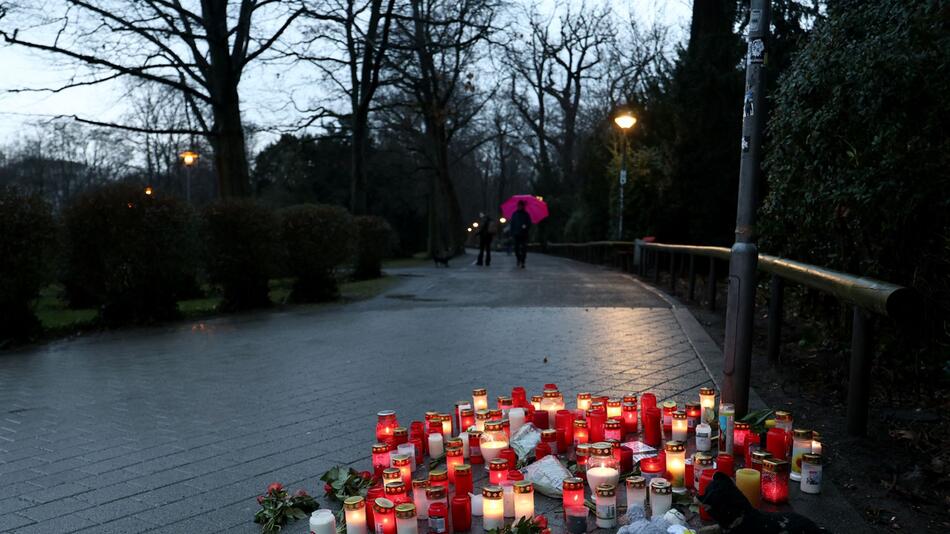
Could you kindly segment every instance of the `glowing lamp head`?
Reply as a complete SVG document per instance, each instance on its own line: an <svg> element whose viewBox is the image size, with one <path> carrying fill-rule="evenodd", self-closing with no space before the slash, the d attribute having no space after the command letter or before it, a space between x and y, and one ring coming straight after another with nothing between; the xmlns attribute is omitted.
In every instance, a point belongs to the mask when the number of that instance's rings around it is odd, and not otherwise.
<svg viewBox="0 0 950 534"><path fill-rule="evenodd" d="M500 223L503 224L507 223L507 219L505 217L501 217L499 220Z"/></svg>
<svg viewBox="0 0 950 534"><path fill-rule="evenodd" d="M153 193L153 189L149 186L147 186L144 191L145 194L149 196L151 196Z"/></svg>
<svg viewBox="0 0 950 534"><path fill-rule="evenodd" d="M180 159L185 166L190 167L194 165L198 160L200 156L195 152L190 150L186 150L179 154Z"/></svg>
<svg viewBox="0 0 950 534"><path fill-rule="evenodd" d="M625 111L620 114L614 118L614 121L621 129L626 130L632 127L636 124L637 120L629 111Z"/></svg>

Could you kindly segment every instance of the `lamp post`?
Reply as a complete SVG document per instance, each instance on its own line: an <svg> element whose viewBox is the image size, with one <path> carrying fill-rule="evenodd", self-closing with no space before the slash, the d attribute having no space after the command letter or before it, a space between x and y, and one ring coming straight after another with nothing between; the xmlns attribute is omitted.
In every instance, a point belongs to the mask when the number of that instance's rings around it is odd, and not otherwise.
<svg viewBox="0 0 950 534"><path fill-rule="evenodd" d="M624 188L627 181L627 165L626 161L627 151L627 131L634 126L637 120L629 111L623 111L614 118L614 122L621 128L622 136L622 161L619 179L619 211L618 232L617 236L618 240L622 240L624 201Z"/></svg>
<svg viewBox="0 0 950 534"><path fill-rule="evenodd" d="M197 162L200 157L198 153L190 150L185 150L178 155L181 161L186 168L186 200L190 205L191 201L191 169Z"/></svg>

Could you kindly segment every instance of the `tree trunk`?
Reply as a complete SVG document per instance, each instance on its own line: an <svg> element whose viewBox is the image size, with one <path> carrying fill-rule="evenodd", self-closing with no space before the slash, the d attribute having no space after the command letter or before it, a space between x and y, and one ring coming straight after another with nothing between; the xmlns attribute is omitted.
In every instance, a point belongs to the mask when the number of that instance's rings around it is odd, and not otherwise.
<svg viewBox="0 0 950 534"><path fill-rule="evenodd" d="M449 254L456 254L464 251L464 239L460 205L451 178L448 162L448 156L447 137L443 127L437 119L429 118L426 130L435 152L435 167L434 171L429 223L430 241L430 253Z"/></svg>
<svg viewBox="0 0 950 534"><path fill-rule="evenodd" d="M219 195L223 198L249 196L251 192L247 153L236 86L227 95L218 105L213 106L214 124L211 142L214 149L214 161L218 179L219 189Z"/></svg>

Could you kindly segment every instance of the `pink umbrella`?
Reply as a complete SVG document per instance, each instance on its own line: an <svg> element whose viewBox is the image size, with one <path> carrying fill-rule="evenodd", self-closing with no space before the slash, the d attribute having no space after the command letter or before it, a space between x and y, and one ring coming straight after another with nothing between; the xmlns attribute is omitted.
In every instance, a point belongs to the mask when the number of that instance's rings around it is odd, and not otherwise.
<svg viewBox="0 0 950 534"><path fill-rule="evenodd" d="M518 208L518 203L522 200L525 204L525 209L528 213L533 224L536 224L550 215L549 214L547 204L539 197L528 195L514 195L502 204L501 208L503 216L510 219L512 215Z"/></svg>

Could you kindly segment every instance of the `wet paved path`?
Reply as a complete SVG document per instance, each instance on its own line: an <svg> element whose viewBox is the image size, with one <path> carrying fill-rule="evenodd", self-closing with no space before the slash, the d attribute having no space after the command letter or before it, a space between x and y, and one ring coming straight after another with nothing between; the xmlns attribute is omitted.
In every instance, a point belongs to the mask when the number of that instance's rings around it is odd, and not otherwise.
<svg viewBox="0 0 950 534"><path fill-rule="evenodd" d="M556 382L569 399L580 389L614 396L647 390L682 401L711 380L667 302L624 275L561 259L531 255L526 270L514 269L514 258L501 254L490 269L469 265L473 256L453 260L451 269L424 267L393 270L402 281L382 296L360 303L296 309L94 335L0 355L0 532L254 532L255 496L274 480L322 494L321 473L337 463L352 463L359 469L368 469L376 410L392 407L403 421L420 418L425 409L444 410L477 386L487 386L492 397L520 384L537 393L544 382ZM307 532L305 522L298 521L285 532Z"/></svg>

